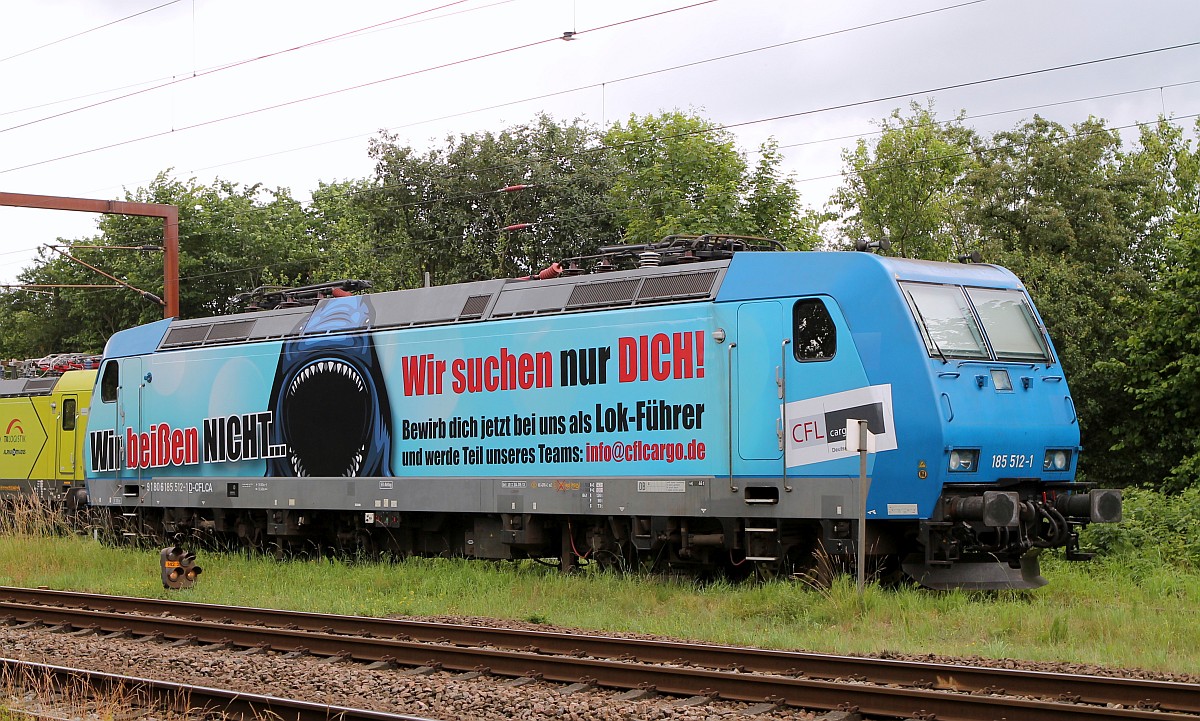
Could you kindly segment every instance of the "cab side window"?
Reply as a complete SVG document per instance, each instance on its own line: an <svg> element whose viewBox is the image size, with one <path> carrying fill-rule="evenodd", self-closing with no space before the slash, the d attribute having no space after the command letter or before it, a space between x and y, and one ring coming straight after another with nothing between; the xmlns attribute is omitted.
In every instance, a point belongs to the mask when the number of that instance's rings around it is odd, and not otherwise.
<svg viewBox="0 0 1200 721"><path fill-rule="evenodd" d="M62 421L61 425L63 431L72 431L76 429L77 407L77 402L75 398L63 399L62 412Z"/></svg>
<svg viewBox="0 0 1200 721"><path fill-rule="evenodd" d="M100 389L102 402L109 403L116 401L119 382L119 367L117 361L109 361L104 366L101 379Z"/></svg>
<svg viewBox="0 0 1200 721"><path fill-rule="evenodd" d="M824 303L819 299L804 299L796 302L793 309L793 346L795 360L803 362L829 361L836 353L837 346L836 327Z"/></svg>

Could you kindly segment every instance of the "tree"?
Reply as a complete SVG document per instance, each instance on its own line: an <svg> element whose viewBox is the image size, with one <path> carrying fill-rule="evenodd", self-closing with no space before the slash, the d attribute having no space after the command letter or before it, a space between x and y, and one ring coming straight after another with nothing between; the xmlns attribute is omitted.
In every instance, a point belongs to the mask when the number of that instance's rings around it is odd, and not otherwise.
<svg viewBox="0 0 1200 721"><path fill-rule="evenodd" d="M853 150L843 151L842 158L846 168L844 185L835 193L832 201L843 210L842 232L850 242L891 242L890 254L913 258L948 260L976 249L977 239L974 229L964 220L969 197L964 185L968 174L975 168L974 146L978 139L974 132L962 125L962 115L949 123L937 120L931 103L925 107L913 102L906 117L898 108L880 123L881 134L873 143L860 139Z"/></svg>
<svg viewBox="0 0 1200 721"><path fill-rule="evenodd" d="M1134 243L1134 254L1142 258L1146 275L1152 279L1158 275L1155 265L1165 260L1164 247L1176 234L1175 221L1183 215L1200 213L1200 149L1193 150L1191 141L1185 138L1183 128L1160 117L1157 123L1140 127L1138 146L1122 157L1126 176L1136 179L1135 191L1138 195L1127 211L1132 213L1132 224L1140 232ZM1200 120L1194 128L1200 131Z"/></svg>
<svg viewBox="0 0 1200 721"><path fill-rule="evenodd" d="M205 187L192 180L182 182L161 174L149 186L128 194L126 199L178 205L180 209L180 312L183 317L215 315L242 310L232 300L237 294L265 283L307 283L321 258L311 241L305 209L284 189L266 190L260 184L244 185L219 179ZM99 226L107 242L131 245L160 243L161 227L150 220L123 216L106 216Z"/></svg>
<svg viewBox="0 0 1200 721"><path fill-rule="evenodd" d="M773 140L761 146L758 163L752 172L729 132L700 117L676 111L645 117L632 116L624 123L617 123L605 134L604 141L611 155L615 173L608 191L609 203L628 243L650 243L672 234L696 234L715 232L770 237L796 249L816 246L819 240L818 228L825 217L802 209L792 179L781 174L778 147Z"/></svg>
<svg viewBox="0 0 1200 721"><path fill-rule="evenodd" d="M182 318L213 315L241 310L232 300L236 294L262 284L279 281L307 283L321 257L311 244L307 215L284 188L268 192L257 185L245 186L219 180L208 186L175 180L163 172L147 187L126 193L125 200L178 205L180 212L180 311ZM0 314L0 333L7 355L37 356L60 352L99 352L114 331L162 318L162 308L127 290L88 290L63 288L50 295L9 294L0 299L7 311ZM84 248L80 245L119 246L162 245L162 221L152 218L110 215L100 219L98 236L64 242L74 256L141 289L163 296L162 254L148 255L129 250ZM43 251L39 263L19 274L20 282L34 284L106 284L106 278L50 251Z"/></svg>
<svg viewBox="0 0 1200 721"><path fill-rule="evenodd" d="M438 284L472 280L527 275L563 258L584 254L618 240L611 213L603 201L611 176L606 154L598 151L596 130L578 121L562 125L543 115L532 123L512 127L498 133L486 132L447 138L442 146L421 154L386 134L372 141L370 153L377 163L372 191L356 196L373 219L378 252L392 259L399 271L395 284L410 287L422 284L425 272ZM529 186L524 190L505 192L500 189L518 185ZM504 230L510 226L530 224L522 230Z"/></svg>
<svg viewBox="0 0 1200 721"><path fill-rule="evenodd" d="M346 279L362 279L372 281L374 290L388 290L402 287L403 272L394 261L393 252L381 242L375 210L369 202L375 186L369 179L329 183L321 182L312 194L312 202L308 209L310 231L316 251L321 255L321 261L313 270L311 277L313 283Z"/></svg>
<svg viewBox="0 0 1200 721"><path fill-rule="evenodd" d="M1122 417L1114 425L1115 451L1123 453L1128 481L1152 482L1164 476L1163 489L1176 492L1195 485L1200 475L1200 316L1196 313L1200 305L1200 213L1187 213L1172 222L1173 237L1166 243L1167 261L1155 292L1148 299L1143 323L1136 325L1115 359L1108 364L1114 378L1123 379L1133 413Z"/></svg>
<svg viewBox="0 0 1200 721"><path fill-rule="evenodd" d="M1141 129L1138 147L1124 158L1130 174L1144 179L1137 187L1139 198L1133 210L1141 231L1136 247L1154 267L1147 275L1152 288L1144 300L1143 313L1129 324L1129 337L1097 367L1130 412L1113 417L1110 426L1112 446L1108 454L1122 482L1158 485L1173 492L1195 485L1200 471L1200 412L1200 396L1197 392L1197 359L1200 355L1200 328L1197 324L1197 310L1200 306L1200 159L1200 148L1194 149L1180 127L1160 118L1158 123Z"/></svg>

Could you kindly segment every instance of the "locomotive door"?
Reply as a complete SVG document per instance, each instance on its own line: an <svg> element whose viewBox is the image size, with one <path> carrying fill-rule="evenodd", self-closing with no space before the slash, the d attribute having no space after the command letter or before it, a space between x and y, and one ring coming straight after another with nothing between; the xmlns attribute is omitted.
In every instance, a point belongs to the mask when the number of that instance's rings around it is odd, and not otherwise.
<svg viewBox="0 0 1200 721"><path fill-rule="evenodd" d="M60 413L56 429L58 474L59 479L69 479L74 480L77 476L78 465L76 456L77 442L78 397L74 394L67 394L60 397Z"/></svg>
<svg viewBox="0 0 1200 721"><path fill-rule="evenodd" d="M738 454L744 460L770 460L782 458L782 451L779 440L780 388L776 376L785 329L783 307L779 301L758 301L744 304L738 308L737 361L737 421Z"/></svg>
<svg viewBox="0 0 1200 721"><path fill-rule="evenodd" d="M116 479L129 477L125 440L128 428L136 432L141 431L140 407L141 403L142 363L139 358L121 358L107 360L102 368L99 384L98 403L95 395L89 413L89 430L93 438L89 445L91 450L91 470L100 473L113 472ZM113 436L110 443L95 435L104 433L112 428Z"/></svg>
<svg viewBox="0 0 1200 721"><path fill-rule="evenodd" d="M782 423L787 429L788 467L821 461L821 454L812 451L842 440L846 417L861 417L865 409L847 409L830 400L837 394L867 387L869 382L856 345L837 303L830 296L812 296L796 299L787 310L790 343L782 354L782 380L786 396Z"/></svg>
<svg viewBox="0 0 1200 721"><path fill-rule="evenodd" d="M120 382L118 388L116 429L119 437L125 439L128 430L138 433L142 430L141 415L143 378L142 373L142 359L135 357L120 359ZM130 467L129 458L124 458L121 470L118 470L118 477L141 477L141 468L133 471L125 470ZM125 453L129 452L129 448L125 448Z"/></svg>
<svg viewBox="0 0 1200 721"><path fill-rule="evenodd" d="M773 460L782 458L784 439L793 450L797 445L828 442L823 421L790 418L785 403L812 399L868 385L866 373L845 320L836 302L828 296L811 296L785 302L767 301L747 303L739 308L737 348L738 422L738 449L742 460Z"/></svg>

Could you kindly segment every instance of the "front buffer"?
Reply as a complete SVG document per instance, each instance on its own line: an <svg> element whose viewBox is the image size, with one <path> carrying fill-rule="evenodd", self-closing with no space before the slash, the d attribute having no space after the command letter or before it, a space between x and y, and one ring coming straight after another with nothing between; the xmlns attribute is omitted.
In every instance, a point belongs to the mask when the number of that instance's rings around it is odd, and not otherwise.
<svg viewBox="0 0 1200 721"><path fill-rule="evenodd" d="M998 483L947 484L930 519L919 521L917 534L922 553L909 554L903 561L903 571L923 586L935 589L991 590L1040 587L1048 583L1040 574L1039 555L1043 549L1064 548L1068 560L1086 560L1092 555L1079 551L1078 529L1092 522L1118 523L1122 516L1121 490L1091 489L1086 483L1050 483L1029 479L1007 479Z"/></svg>

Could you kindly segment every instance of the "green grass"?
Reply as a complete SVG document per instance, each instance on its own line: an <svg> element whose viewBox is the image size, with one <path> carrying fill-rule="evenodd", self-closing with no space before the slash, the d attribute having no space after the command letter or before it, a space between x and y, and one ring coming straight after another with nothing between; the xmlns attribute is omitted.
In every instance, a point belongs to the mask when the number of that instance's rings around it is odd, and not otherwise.
<svg viewBox="0 0 1200 721"><path fill-rule="evenodd" d="M194 589L168 592L161 587L157 550L107 547L85 538L0 536L0 585L35 586L115 594L361 615L460 615L502 618L602 631L659 634L707 642L843 653L894 652L1078 662L1200 674L1200 573L1174 566L1123 562L1114 558L1080 565L1047 558L1042 569L1052 585L1032 592L967 593L869 587L860 600L851 579L841 579L826 590L791 582L731 585L585 572L569 575L529 562L515 564L445 559L412 559L398 563L353 563L325 560L283 562L234 554L200 553L199 563L205 570Z"/></svg>

